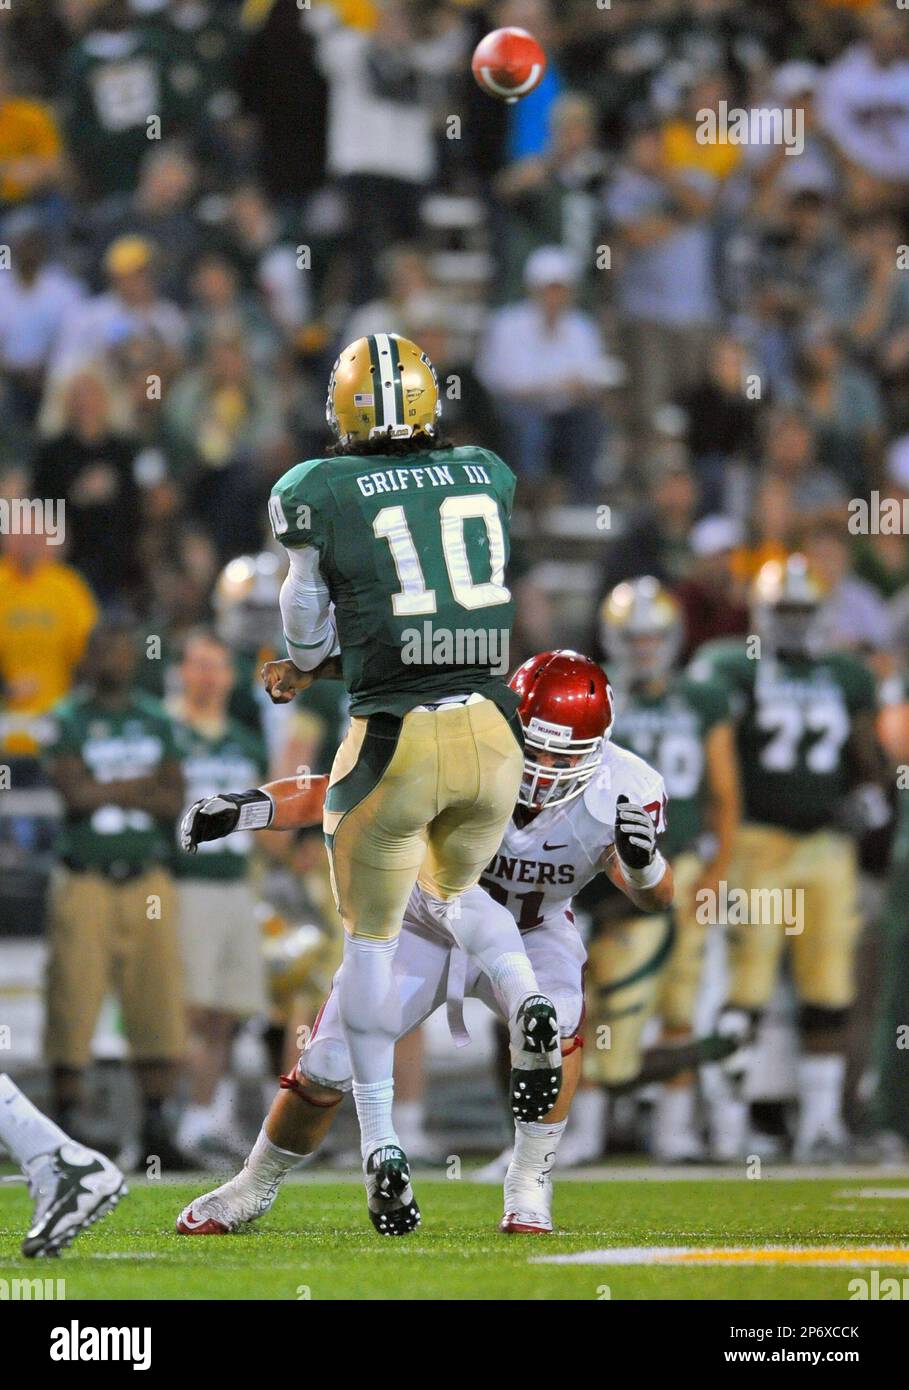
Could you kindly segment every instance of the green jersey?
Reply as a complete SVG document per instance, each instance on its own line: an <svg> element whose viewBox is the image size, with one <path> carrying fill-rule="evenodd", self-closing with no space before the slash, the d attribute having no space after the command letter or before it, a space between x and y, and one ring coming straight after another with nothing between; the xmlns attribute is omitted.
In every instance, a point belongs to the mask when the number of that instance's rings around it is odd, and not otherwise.
<svg viewBox="0 0 909 1390"><path fill-rule="evenodd" d="M854 716L877 708L874 678L861 661L848 653L834 652L822 657L748 657L741 638L708 643L695 656L691 669L696 677L712 676L725 683L730 695L742 772L745 819L806 833L835 823L838 804L851 786L847 747Z"/></svg>
<svg viewBox="0 0 909 1390"><path fill-rule="evenodd" d="M382 711L402 715L416 706L450 695L477 692L495 701L510 716L519 700L504 682L514 607L504 577L509 555L508 529L515 484L514 475L500 458L484 448L462 447L399 458L391 456L350 456L311 460L292 468L273 489L268 507L275 537L288 547L315 546L319 555L319 569L334 604L344 681L351 697L351 714L363 716Z"/></svg>
<svg viewBox="0 0 909 1390"><path fill-rule="evenodd" d="M264 742L238 721L229 720L222 734L209 736L183 723L176 723L176 736L186 786L185 799L187 805L220 791L246 791L260 784L268 772ZM199 844L197 853L191 856L177 850L174 860L178 877L197 879L234 880L245 876L254 842L254 832L239 831L222 839Z"/></svg>
<svg viewBox="0 0 909 1390"><path fill-rule="evenodd" d="M168 55L164 37L153 29L136 27L117 33L90 33L69 52L63 72L63 105L68 147L95 198L134 191L142 162L155 147L155 132L149 120L160 119L162 138L171 138L179 124L180 103L168 76Z"/></svg>
<svg viewBox="0 0 909 1390"><path fill-rule="evenodd" d="M165 763L179 758L173 725L162 705L143 693L133 693L124 709L112 711L84 693L67 697L54 711L57 734L48 756L71 754L80 758L96 781L103 784L151 776ZM106 870L113 864L137 868L171 860L174 823L157 819L145 810L123 808L111 802L87 813L67 813L57 849L61 857L76 868Z"/></svg>
<svg viewBox="0 0 909 1390"><path fill-rule="evenodd" d="M708 828L705 817L708 793L705 745L710 729L730 718L729 699L723 687L715 681L696 681L685 675L678 675L672 679L665 691L658 695L634 694L618 707L612 738L618 745L630 749L657 770L663 778L669 805L666 831L661 840L661 849L670 857L686 851L696 851L699 840Z"/></svg>

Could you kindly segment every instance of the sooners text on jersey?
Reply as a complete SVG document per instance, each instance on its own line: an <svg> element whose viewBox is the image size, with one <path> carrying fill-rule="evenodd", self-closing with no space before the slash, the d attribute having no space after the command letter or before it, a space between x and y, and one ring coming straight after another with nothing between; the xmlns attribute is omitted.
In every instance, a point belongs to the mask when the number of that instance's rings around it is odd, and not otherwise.
<svg viewBox="0 0 909 1390"><path fill-rule="evenodd" d="M653 818L659 834L666 828L667 799L662 777L637 755L608 741L604 748L600 767L581 794L571 800L543 810L521 826L510 820L500 847L479 881L493 899L508 908L524 932L567 914L571 921L571 898L601 870L604 851L613 843L617 798L622 795L643 806Z"/></svg>

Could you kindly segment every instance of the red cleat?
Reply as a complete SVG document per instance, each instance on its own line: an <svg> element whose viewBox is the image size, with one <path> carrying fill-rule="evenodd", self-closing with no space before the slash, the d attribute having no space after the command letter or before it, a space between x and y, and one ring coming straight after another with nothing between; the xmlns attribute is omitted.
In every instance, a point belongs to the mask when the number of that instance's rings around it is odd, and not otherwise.
<svg viewBox="0 0 909 1390"><path fill-rule="evenodd" d="M499 1224L498 1230L502 1233L508 1234L553 1235L553 1230L551 1219L543 1213L533 1212L514 1212L506 1212Z"/></svg>
<svg viewBox="0 0 909 1390"><path fill-rule="evenodd" d="M229 1234L232 1228L227 1224L210 1216L197 1217L193 1211L193 1205L189 1204L180 1214L176 1222L176 1229L178 1233L185 1235L224 1235Z"/></svg>

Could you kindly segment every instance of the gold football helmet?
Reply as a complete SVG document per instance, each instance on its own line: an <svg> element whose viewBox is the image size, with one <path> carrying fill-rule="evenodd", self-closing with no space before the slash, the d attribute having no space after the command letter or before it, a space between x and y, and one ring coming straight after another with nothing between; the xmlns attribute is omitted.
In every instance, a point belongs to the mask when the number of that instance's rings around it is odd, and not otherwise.
<svg viewBox="0 0 909 1390"><path fill-rule="evenodd" d="M803 554L791 554L783 561L771 560L763 565L753 583L750 594L750 610L756 631L775 653L802 655L812 653L823 640L822 613L825 597L823 586L810 569Z"/></svg>
<svg viewBox="0 0 909 1390"><path fill-rule="evenodd" d="M212 599L218 636L235 652L255 656L266 649L283 650L284 644L279 598L286 565L281 557L270 550L259 554L238 556L229 562L218 577Z"/></svg>
<svg viewBox="0 0 909 1390"><path fill-rule="evenodd" d="M438 379L432 363L426 354L412 341L393 334L376 334L356 340L343 350L334 365L329 384L326 408L327 422L343 446L380 438L403 439L421 433L431 437L437 433L437 421L441 414Z"/></svg>
<svg viewBox="0 0 909 1390"><path fill-rule="evenodd" d="M679 603L654 576L643 576L618 584L605 598L600 611L600 638L618 685L628 686L660 679L669 673L677 660L682 645L683 621Z"/></svg>

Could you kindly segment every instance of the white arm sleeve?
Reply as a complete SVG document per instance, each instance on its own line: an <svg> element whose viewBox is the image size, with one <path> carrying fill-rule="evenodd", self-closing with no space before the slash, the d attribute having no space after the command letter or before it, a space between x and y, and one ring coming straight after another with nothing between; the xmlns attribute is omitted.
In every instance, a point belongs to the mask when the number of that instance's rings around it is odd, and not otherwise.
<svg viewBox="0 0 909 1390"><path fill-rule="evenodd" d="M328 588L319 571L319 553L313 546L288 548L290 567L281 589L280 600L284 634L289 657L300 670L311 671L329 656L339 654L339 646L333 608Z"/></svg>

